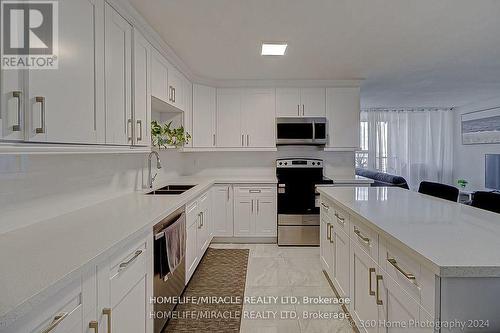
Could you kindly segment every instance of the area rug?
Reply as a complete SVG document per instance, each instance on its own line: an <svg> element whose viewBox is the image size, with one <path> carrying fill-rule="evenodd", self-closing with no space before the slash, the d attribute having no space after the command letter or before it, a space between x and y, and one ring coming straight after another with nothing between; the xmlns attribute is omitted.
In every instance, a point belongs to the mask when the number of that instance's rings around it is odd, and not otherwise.
<svg viewBox="0 0 500 333"><path fill-rule="evenodd" d="M215 249L209 248L192 277L181 298L182 302L175 309L176 317L169 320L164 332L239 332L245 287L249 249Z"/></svg>

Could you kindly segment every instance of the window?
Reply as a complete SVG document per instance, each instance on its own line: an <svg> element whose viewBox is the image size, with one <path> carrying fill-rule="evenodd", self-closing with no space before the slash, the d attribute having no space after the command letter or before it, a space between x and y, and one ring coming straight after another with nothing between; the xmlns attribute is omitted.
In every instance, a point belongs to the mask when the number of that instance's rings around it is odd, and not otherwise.
<svg viewBox="0 0 500 333"><path fill-rule="evenodd" d="M388 164L388 121L377 121L375 126L370 126L369 121L360 121L360 146L361 150L357 151L355 155L355 166L358 168L369 168L378 170L383 172L387 172ZM374 144L369 141L369 138L376 139ZM374 135L370 132L375 129ZM372 144L372 148L370 150L370 144Z"/></svg>

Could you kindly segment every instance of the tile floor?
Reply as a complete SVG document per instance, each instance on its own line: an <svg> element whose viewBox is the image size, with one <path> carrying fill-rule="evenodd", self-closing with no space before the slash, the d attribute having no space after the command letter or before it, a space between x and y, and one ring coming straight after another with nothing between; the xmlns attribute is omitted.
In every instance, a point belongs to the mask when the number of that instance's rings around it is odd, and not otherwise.
<svg viewBox="0 0 500 333"><path fill-rule="evenodd" d="M293 248L279 247L275 244L211 244L212 248L244 248L250 250L245 290L245 296L255 296L259 297L272 296L278 296L278 302L271 304L245 304L243 310L243 316L240 329L241 333L253 332L274 333L313 333L354 332L347 319L305 319L304 313L343 313L340 305L320 305L288 304L280 301L281 296L294 296L301 301L306 296L316 296L331 297L335 296L322 272L319 255L319 247L299 247ZM245 314L268 315L268 319L255 319L245 318ZM296 318L290 319L284 317L295 313Z"/></svg>

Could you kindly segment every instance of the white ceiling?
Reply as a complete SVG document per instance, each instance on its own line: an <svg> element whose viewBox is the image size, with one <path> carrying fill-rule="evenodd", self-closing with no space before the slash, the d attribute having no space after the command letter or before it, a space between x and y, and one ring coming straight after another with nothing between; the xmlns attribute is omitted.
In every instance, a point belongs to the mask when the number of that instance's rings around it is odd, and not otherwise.
<svg viewBox="0 0 500 333"><path fill-rule="evenodd" d="M455 106L500 95L500 0L129 0L196 75L204 78L224 80L271 79L366 79L362 87L362 106ZM260 45L262 41L287 41L289 45L285 57L260 57Z"/></svg>

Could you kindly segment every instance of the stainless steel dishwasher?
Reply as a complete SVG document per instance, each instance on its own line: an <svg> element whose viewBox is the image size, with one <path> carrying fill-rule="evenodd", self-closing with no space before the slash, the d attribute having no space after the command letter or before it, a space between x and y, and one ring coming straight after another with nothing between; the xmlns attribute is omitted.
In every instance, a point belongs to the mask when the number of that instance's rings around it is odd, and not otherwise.
<svg viewBox="0 0 500 333"><path fill-rule="evenodd" d="M154 333L160 333L168 320L168 313L174 309L177 303L169 300L173 300L182 295L185 285L185 241L186 235L184 207L177 210L166 218L154 226L153 230L154 252L154 272L153 289L154 297L158 298L162 298L165 302L154 302L154 314L162 313L162 316L155 316L154 323Z"/></svg>

